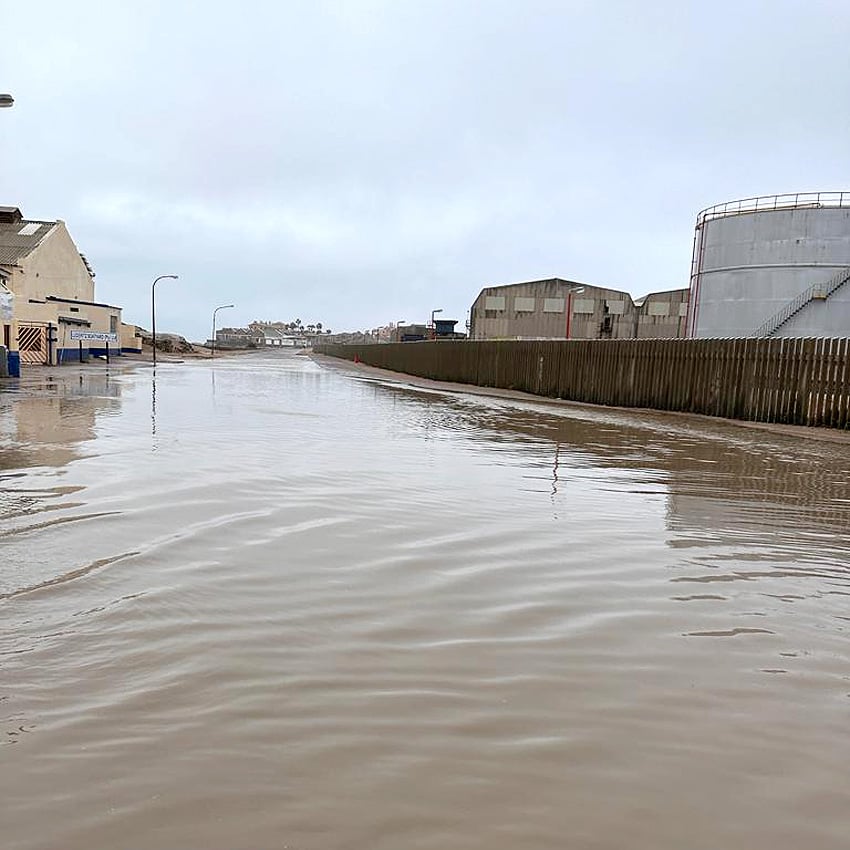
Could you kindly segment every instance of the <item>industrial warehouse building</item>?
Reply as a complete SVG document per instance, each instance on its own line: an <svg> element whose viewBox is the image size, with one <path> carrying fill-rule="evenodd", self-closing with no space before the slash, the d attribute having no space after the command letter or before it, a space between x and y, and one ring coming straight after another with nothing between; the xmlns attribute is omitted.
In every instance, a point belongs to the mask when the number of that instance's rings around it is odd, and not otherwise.
<svg viewBox="0 0 850 850"><path fill-rule="evenodd" d="M601 339L674 338L683 336L686 330L688 289L652 293L637 301L625 292L557 278L483 288L473 304L470 313L470 338L474 340L503 339Z"/></svg>
<svg viewBox="0 0 850 850"><path fill-rule="evenodd" d="M757 197L720 204L701 211L697 217L691 273L688 335L694 337L845 337L850 335L850 192L821 192Z"/></svg>
<svg viewBox="0 0 850 850"><path fill-rule="evenodd" d="M114 334L111 351L141 351L141 342L136 327L122 324L120 307L94 302L94 273L84 256L80 254L62 221L26 220L18 207L0 207L0 324L2 328L2 344L8 354L8 370L13 375L20 374L20 364L55 365L64 361L103 353L107 343L101 340L74 340L74 331L98 335Z"/></svg>

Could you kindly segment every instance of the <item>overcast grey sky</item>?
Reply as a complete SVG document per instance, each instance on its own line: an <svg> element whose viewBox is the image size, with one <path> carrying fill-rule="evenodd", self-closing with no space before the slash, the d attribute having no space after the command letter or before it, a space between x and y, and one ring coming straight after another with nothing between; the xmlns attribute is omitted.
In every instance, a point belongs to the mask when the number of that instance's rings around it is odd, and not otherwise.
<svg viewBox="0 0 850 850"><path fill-rule="evenodd" d="M696 211L715 202L773 192L847 189L850 146L850 4L845 0L752 0L697 2L410 0L227 2L40 0L39 4L1 3L0 91L12 92L17 105L0 113L0 203L19 205L30 218L62 218L97 272L97 298L125 306L125 320L149 326L150 280L160 273L178 273L181 279L158 286L158 326L197 339L208 336L212 307L233 301L238 308L219 315L230 325L255 319L321 321L335 330L360 329L402 319L422 321L437 306L461 322L482 286L555 276L623 289L635 294L686 286Z"/></svg>

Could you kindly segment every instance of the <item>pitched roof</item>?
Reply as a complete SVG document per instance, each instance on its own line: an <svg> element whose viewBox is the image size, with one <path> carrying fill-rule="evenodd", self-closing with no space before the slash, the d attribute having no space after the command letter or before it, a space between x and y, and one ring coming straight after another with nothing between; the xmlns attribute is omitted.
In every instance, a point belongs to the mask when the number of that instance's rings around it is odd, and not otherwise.
<svg viewBox="0 0 850 850"><path fill-rule="evenodd" d="M58 222L52 221L27 220L10 213L18 212L16 208L6 207L0 207L0 212L7 212L11 214L0 217L0 265L14 265L22 258L31 253L52 230Z"/></svg>
<svg viewBox="0 0 850 850"><path fill-rule="evenodd" d="M288 336L282 329L274 327L264 327L262 329L262 333L268 340L269 338L273 339L275 338L280 339L284 338Z"/></svg>
<svg viewBox="0 0 850 850"><path fill-rule="evenodd" d="M510 288L530 285L535 284L546 284L548 283L561 284L569 286L583 286L599 289L599 287L577 281L556 277L554 278L537 279L506 284L495 284L482 288L475 300L477 302L486 291L491 290L505 290Z"/></svg>

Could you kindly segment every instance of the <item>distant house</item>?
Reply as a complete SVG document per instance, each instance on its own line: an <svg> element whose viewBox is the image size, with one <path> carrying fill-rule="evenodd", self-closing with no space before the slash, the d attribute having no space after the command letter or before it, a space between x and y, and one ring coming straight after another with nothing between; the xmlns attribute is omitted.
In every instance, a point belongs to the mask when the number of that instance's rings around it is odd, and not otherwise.
<svg viewBox="0 0 850 850"><path fill-rule="evenodd" d="M258 347L264 345L264 335L247 328L224 328L216 330L216 346L223 348L247 348Z"/></svg>
<svg viewBox="0 0 850 850"><path fill-rule="evenodd" d="M141 341L135 327L122 324L120 307L95 301L94 273L88 261L79 251L70 236L63 221L26 220L18 207L1 206L0 211L0 323L2 327L2 344L6 347L10 374L19 375L21 363L56 365L64 360L103 354L108 343L113 353L141 349ZM111 343L103 339L74 340L74 331L114 335Z"/></svg>
<svg viewBox="0 0 850 850"><path fill-rule="evenodd" d="M274 348L306 348L311 346L313 340L302 330L295 332L291 332L281 323L254 323L250 328L261 334L263 346Z"/></svg>
<svg viewBox="0 0 850 850"><path fill-rule="evenodd" d="M311 341L305 333L292 333L281 323L253 322L246 328L225 328L216 331L216 344L221 347L242 348L304 348L310 346Z"/></svg>
<svg viewBox="0 0 850 850"><path fill-rule="evenodd" d="M295 347L296 342L293 336L284 332L281 328L273 326L267 326L263 328L263 342L266 347Z"/></svg>

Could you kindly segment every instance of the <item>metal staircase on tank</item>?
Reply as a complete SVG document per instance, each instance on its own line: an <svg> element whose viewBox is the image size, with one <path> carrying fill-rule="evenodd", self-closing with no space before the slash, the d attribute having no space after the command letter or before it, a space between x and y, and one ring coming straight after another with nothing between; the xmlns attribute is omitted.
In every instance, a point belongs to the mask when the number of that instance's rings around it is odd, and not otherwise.
<svg viewBox="0 0 850 850"><path fill-rule="evenodd" d="M850 268L844 268L827 281L814 284L788 303L756 330L753 336L760 337L768 337L773 335L789 320L813 300L825 300L850 279Z"/></svg>

